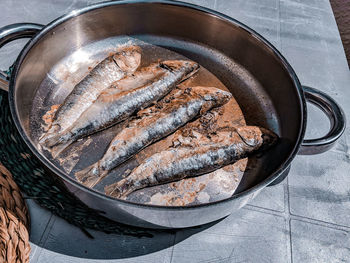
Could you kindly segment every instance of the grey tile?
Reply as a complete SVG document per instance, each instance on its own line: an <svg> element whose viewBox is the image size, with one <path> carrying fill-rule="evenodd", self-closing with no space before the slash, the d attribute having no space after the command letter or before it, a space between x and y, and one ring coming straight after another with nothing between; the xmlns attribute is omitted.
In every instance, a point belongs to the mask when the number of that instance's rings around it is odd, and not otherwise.
<svg viewBox="0 0 350 263"><path fill-rule="evenodd" d="M332 79L328 64L326 60L328 53L325 51L308 50L306 48L294 47L283 45L284 40L280 40L282 41L282 53L287 59L294 69L302 85L313 87L325 92L330 93L334 90L334 83Z"/></svg>
<svg viewBox="0 0 350 263"><path fill-rule="evenodd" d="M294 47L321 52L326 49L325 42L323 34L323 30L324 30L321 17L303 17L295 18L295 16L295 14L291 14L288 6L281 5L281 32L280 34L282 43L282 47ZM289 19L291 16L292 20ZM296 19L298 21L293 21Z"/></svg>
<svg viewBox="0 0 350 263"><path fill-rule="evenodd" d="M17 40L11 43L6 45L0 49L0 70L6 70L14 63L20 52L23 48L27 41L26 39L19 39L21 40Z"/></svg>
<svg viewBox="0 0 350 263"><path fill-rule="evenodd" d="M48 226L52 215L49 211L42 208L32 200L27 199L27 203L26 201L29 210L31 223L30 238L31 253L30 254L30 262L34 263L37 262L37 256L40 252L42 243L42 237L43 237Z"/></svg>
<svg viewBox="0 0 350 263"><path fill-rule="evenodd" d="M349 158L350 158L350 150L349 143L350 133L349 129L346 129L343 135L337 142L333 149L331 151L342 153ZM348 128L349 126L349 120L347 126Z"/></svg>
<svg viewBox="0 0 350 263"><path fill-rule="evenodd" d="M324 12L332 13L332 11L329 4L329 0L306 0L308 1L302 0L282 0L280 1L288 2L292 5L293 5L299 9L303 10L305 7L310 8L317 10L318 9Z"/></svg>
<svg viewBox="0 0 350 263"><path fill-rule="evenodd" d="M332 151L337 152L344 155L349 161L350 159L350 128L349 130L350 124L350 117L349 119L350 113L350 106L348 98L349 98L350 94L350 89L347 89L347 91L338 91L338 94L332 96L340 105L343 109L347 118L347 123L346 128L343 135L342 136L337 142L335 146L332 150Z"/></svg>
<svg viewBox="0 0 350 263"><path fill-rule="evenodd" d="M321 109L320 109L316 106L312 104L307 104L308 115L307 118L307 126L306 130L305 139L319 138L325 135L329 132L330 127L330 123L327 117Z"/></svg>
<svg viewBox="0 0 350 263"><path fill-rule="evenodd" d="M286 181L283 182L277 185L269 187L267 187L260 192L253 200L249 202L249 205L251 205L276 211L280 212L284 212L285 210L285 193Z"/></svg>
<svg viewBox="0 0 350 263"><path fill-rule="evenodd" d="M52 215L51 212L41 207L35 202L32 200L27 200L27 204L30 214L31 225L30 238L31 242L33 242L39 244L46 229L47 225L48 225Z"/></svg>
<svg viewBox="0 0 350 263"><path fill-rule="evenodd" d="M288 60L294 68L302 84L316 87L325 91L330 91L334 85L331 75L327 58L329 57L328 48L325 39L327 35L324 33L325 29L323 22L323 17L327 14L322 10L315 10L315 9L305 5L297 5L291 1L281 1L280 9L281 11L281 50L283 54Z"/></svg>
<svg viewBox="0 0 350 263"><path fill-rule="evenodd" d="M297 215L341 225L350 226L350 192L349 188L350 180L349 174L350 166L350 159L343 153L330 151L320 155L314 156L298 156L293 162L289 178L290 213Z"/></svg>
<svg viewBox="0 0 350 263"><path fill-rule="evenodd" d="M260 17L270 19L274 19L278 18L278 12L279 0L239 0L233 1L217 0L217 10L231 16L242 16L243 19L246 19L243 17Z"/></svg>
<svg viewBox="0 0 350 263"><path fill-rule="evenodd" d="M150 254L146 256L141 257L137 257L125 259L111 259L107 260L101 259L89 259L70 256L43 249L43 252L40 258L35 262L33 263L46 263L50 262L57 263L98 263L106 262L111 263L152 263L157 262L162 263L166 263L170 262L170 256L166 259L165 259L161 257L160 258L158 254Z"/></svg>
<svg viewBox="0 0 350 263"><path fill-rule="evenodd" d="M305 139L319 138L326 135L329 131L330 127L330 123L324 112L312 104L307 103L308 116L307 117L307 126L306 130ZM342 107L347 117L350 113L350 105L347 98L350 96L350 90L345 90L340 86L336 87L338 88L325 92L329 95ZM332 150L350 156L349 146L348 148L349 129L346 129L342 137L338 141L335 146ZM348 128L350 123L347 118Z"/></svg>
<svg viewBox="0 0 350 263"><path fill-rule="evenodd" d="M250 1L243 0L233 1L217 0L217 11L221 12L236 19L250 27L259 33L270 41L274 45L279 48L280 44L279 37L279 9L278 0Z"/></svg>
<svg viewBox="0 0 350 263"><path fill-rule="evenodd" d="M331 8L328 1L289 1L283 0L280 2L281 44L281 49L282 53L288 60L294 68L302 84L314 87L329 93L334 93L343 89L343 86L349 83L349 72L346 66L346 60L339 35Z"/></svg>
<svg viewBox="0 0 350 263"><path fill-rule="evenodd" d="M329 262L350 262L350 233L345 231L335 229L303 222L296 220L291 220L292 244L292 256L293 262L306 262L310 263Z"/></svg>
<svg viewBox="0 0 350 263"><path fill-rule="evenodd" d="M180 242L174 247L172 263L199 262L276 262L281 262L281 258L286 260L282 262L289 262L290 255L289 242L289 236L286 222L283 217L262 213L242 208L239 212L226 218L217 224L200 232L191 235L188 230L177 233L175 241Z"/></svg>
<svg viewBox="0 0 350 263"><path fill-rule="evenodd" d="M174 243L175 235L166 233L162 234L157 234L152 238L141 238L111 234L107 234L91 230L87 230L93 235L94 239L89 238L78 228L69 224L62 219L55 217L55 221L51 230L42 246L43 248L38 258L38 262L48 262L50 258L54 262L96 262L105 260L109 262L154 262L156 259L160 262L170 262L172 247Z"/></svg>
<svg viewBox="0 0 350 263"><path fill-rule="evenodd" d="M215 4L216 0L182 0L182 2L185 2L201 6L206 7L212 9L216 8L215 7Z"/></svg>
<svg viewBox="0 0 350 263"><path fill-rule="evenodd" d="M1 0L2 9L0 19L0 27L15 23L29 22L33 23L37 23L45 25L58 17L67 13L75 9L84 7L92 3L101 2L97 0L77 0L71 1L67 0L43 1L37 2L39 1L23 0L25 1ZM18 40L5 46L0 49L0 69L5 70L14 62L23 46L28 40Z"/></svg>
<svg viewBox="0 0 350 263"><path fill-rule="evenodd" d="M2 12L2 15L0 19L0 26L12 23L27 22L46 24L50 22L56 18L69 12L75 9L86 7L88 5L103 1L97 0L76 0L72 1L66 0L42 1L33 1L27 0L21 1L3 0L2 4L9 12Z"/></svg>
<svg viewBox="0 0 350 263"><path fill-rule="evenodd" d="M30 241L30 246L31 250L30 252L29 261L32 263L37 263L37 261L36 254L39 247L35 244L31 242Z"/></svg>
<svg viewBox="0 0 350 263"><path fill-rule="evenodd" d="M62 263L71 263L84 262L93 263L102 262L99 260L95 260L83 259L70 256L63 255L55 252L44 249L43 249L39 259L34 263L45 263L49 262ZM108 262L112 262L114 261L110 261Z"/></svg>

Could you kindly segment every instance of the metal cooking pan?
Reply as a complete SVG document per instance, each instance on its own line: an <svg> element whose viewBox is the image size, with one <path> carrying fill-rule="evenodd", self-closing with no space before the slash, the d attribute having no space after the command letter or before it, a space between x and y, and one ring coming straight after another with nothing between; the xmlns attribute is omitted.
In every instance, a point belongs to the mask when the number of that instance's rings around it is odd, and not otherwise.
<svg viewBox="0 0 350 263"><path fill-rule="evenodd" d="M0 29L0 47L14 39L32 37L18 57L9 82L0 78L0 87L9 89L9 100L13 119L21 135L31 150L39 159L48 172L48 176L52 176L63 183L71 193L90 207L102 212L111 219L133 225L155 228L173 228L188 227L207 223L224 217L242 207L265 187L280 182L287 176L291 162L296 154L315 154L329 150L345 130L345 117L343 112L334 100L322 92L301 85L294 71L282 55L265 39L250 28L231 18L211 10L185 3L169 1L116 1L96 4L67 14L45 26L34 24L13 24ZM55 163L37 149L35 139L32 134L31 119L42 110L38 97L45 101L45 90L52 91L52 86L42 84L54 67L70 54L79 51L82 47L121 36L126 36L164 48L198 62L215 76L235 97L244 115L246 124L263 126L276 132L282 138L277 145L263 155L250 158L242 180L234 194L223 200L185 206L164 206L147 204L130 200L120 200L109 197L95 189L89 189L81 185ZM330 119L331 128L328 134L320 139L304 140L307 110L306 101L313 103L321 108Z"/></svg>

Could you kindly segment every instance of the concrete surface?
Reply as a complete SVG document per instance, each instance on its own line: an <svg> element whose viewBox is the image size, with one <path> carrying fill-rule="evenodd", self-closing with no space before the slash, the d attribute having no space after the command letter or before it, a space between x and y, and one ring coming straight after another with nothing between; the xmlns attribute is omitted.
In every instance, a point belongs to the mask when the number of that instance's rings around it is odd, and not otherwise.
<svg viewBox="0 0 350 263"><path fill-rule="evenodd" d="M226 218L220 222L204 228L179 231L175 234L160 234L151 239L111 235L90 231L96 239L90 240L78 229L37 206L33 201L28 201L32 220L31 240L32 244L31 263L60 262L64 263L83 262L248 262L323 262L327 263L350 262L350 133L348 128L344 135L334 149L321 155L313 156L299 156L294 160L289 177L283 184L265 189L259 196L237 214ZM319 89L332 95L341 105L350 119L350 75L336 23L328 0L237 0L233 1L217 0L195 0L190 2L216 9L241 21L259 32L274 44L290 62L296 71L302 83ZM29 0L2 0L0 27L15 22L36 22L44 24L69 11L96 2L78 0L74 1L62 0L49 1ZM329 125L323 115L314 107L309 107L308 129L306 137L313 137L325 134ZM25 41L19 41L0 49L0 68L6 68L14 59Z"/></svg>

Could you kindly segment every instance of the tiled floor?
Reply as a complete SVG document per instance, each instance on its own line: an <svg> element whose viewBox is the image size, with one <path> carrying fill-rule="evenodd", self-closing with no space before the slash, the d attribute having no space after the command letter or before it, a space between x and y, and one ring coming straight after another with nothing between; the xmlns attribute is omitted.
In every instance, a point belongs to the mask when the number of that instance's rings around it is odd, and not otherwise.
<svg viewBox="0 0 350 263"><path fill-rule="evenodd" d="M292 252L293 262L306 262L310 263L329 262L350 262L350 232L327 226L315 224L292 219L290 223L291 224Z"/></svg>
<svg viewBox="0 0 350 263"><path fill-rule="evenodd" d="M31 237L32 245L31 263L60 262L202 262L320 262L330 263L341 262L350 262L350 136L349 128L334 149L321 155L313 156L296 156L288 180L277 186L267 188L245 208L215 224L197 229L179 231L175 234L166 234L158 235L151 239L109 235L91 231L95 239L88 239L80 230L40 208L33 201L29 202L32 221ZM189 2L212 8L231 16L250 26L273 43L291 63L303 84L315 87L332 95L342 106L347 115L350 116L350 75L334 18L328 0L193 0ZM47 23L56 17L73 9L95 2L78 0L33 1L3 0L0 21L0 26L16 22L27 22ZM324 134L329 126L319 111L312 108L309 112L307 137ZM6 68L15 58L23 41L14 45L0 49L0 68Z"/></svg>
<svg viewBox="0 0 350 263"><path fill-rule="evenodd" d="M179 263L186 262L273 262L280 263L282 258L287 260L283 262L289 262L290 256L288 221L282 216L248 209L242 209L234 216L230 216L218 224L201 232L179 243L174 247L173 256L173 262ZM178 232L176 236L177 240L187 235L186 231L182 232Z"/></svg>

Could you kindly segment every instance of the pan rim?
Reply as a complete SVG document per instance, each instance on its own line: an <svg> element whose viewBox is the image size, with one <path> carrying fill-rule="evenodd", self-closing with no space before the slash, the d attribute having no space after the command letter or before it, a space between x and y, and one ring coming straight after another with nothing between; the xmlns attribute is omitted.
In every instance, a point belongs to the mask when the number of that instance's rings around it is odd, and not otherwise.
<svg viewBox="0 0 350 263"><path fill-rule="evenodd" d="M14 71L10 78L9 93L9 102L11 114L17 129L25 142L31 151L41 162L45 166L53 173L74 186L85 192L91 193L96 197L134 207L150 208L158 210L188 210L211 206L228 202L234 199L242 198L260 190L267 186L279 177L282 172L288 167L298 152L305 134L306 126L306 116L307 112L305 96L299 80L295 72L292 67L283 55L267 40L253 29L233 18L208 8L196 5L178 1L162 0L125 0L119 1L115 1L103 2L91 5L80 9L74 10L54 20L47 25L25 45L14 64ZM237 27L249 34L270 50L277 59L281 62L293 83L300 101L301 125L296 143L285 161L279 166L265 179L261 182L241 192L234 194L230 197L222 200L201 204L182 206L169 206L137 203L131 201L114 198L96 190L87 187L72 178L59 169L38 151L26 134L19 120L17 109L15 102L15 84L20 67L26 56L34 45L45 35L57 26L73 18L93 10L119 5L127 5L130 4L156 4L174 6L182 8L186 8L212 16L222 21L229 23L233 26Z"/></svg>

